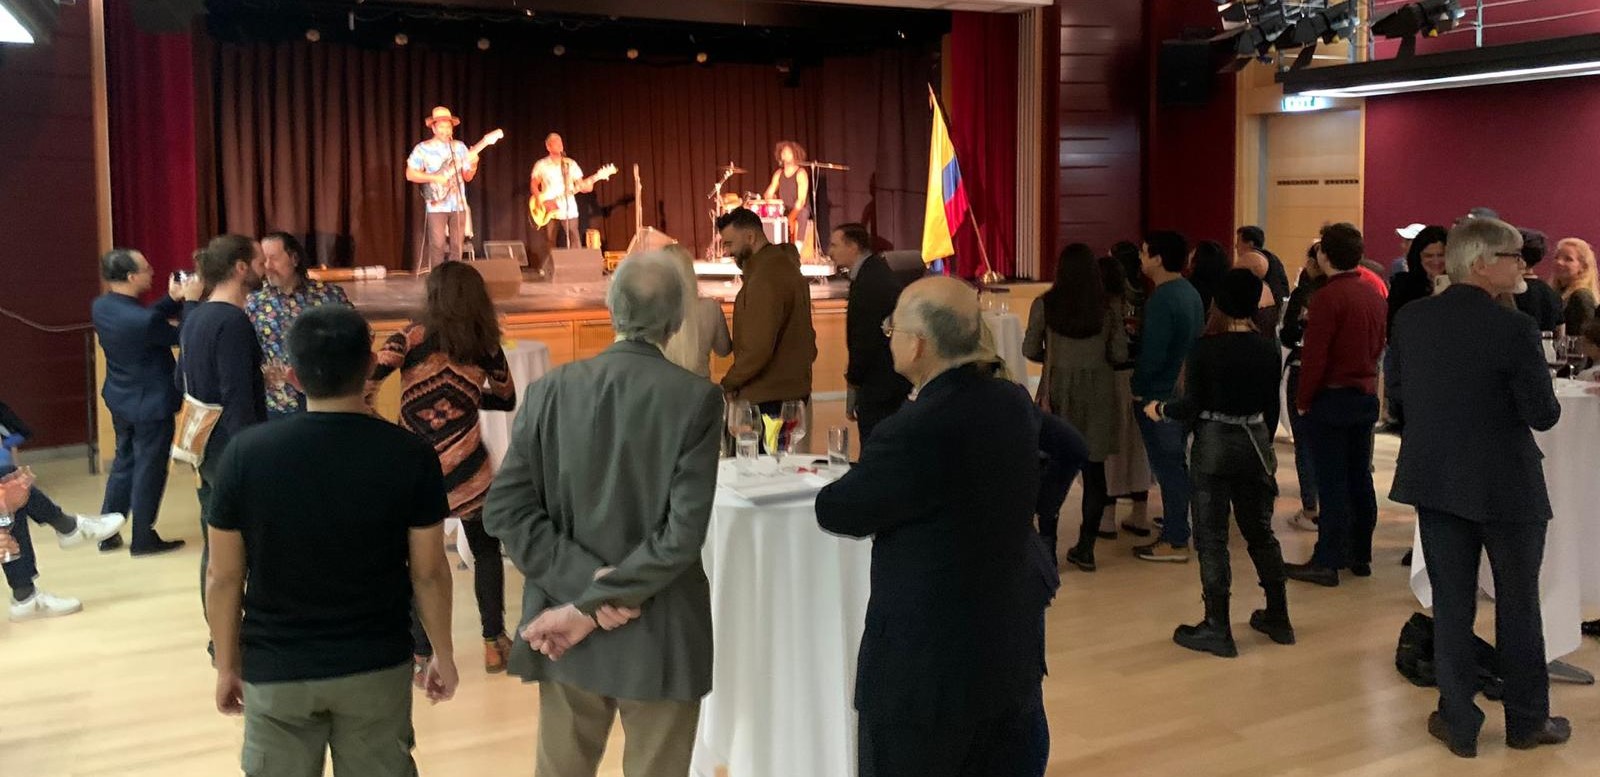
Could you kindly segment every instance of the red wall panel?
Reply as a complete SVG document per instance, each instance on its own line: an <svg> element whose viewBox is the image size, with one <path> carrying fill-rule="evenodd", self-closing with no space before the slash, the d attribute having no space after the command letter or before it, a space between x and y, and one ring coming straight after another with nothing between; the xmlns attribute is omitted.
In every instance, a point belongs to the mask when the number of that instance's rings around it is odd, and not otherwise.
<svg viewBox="0 0 1600 777"><path fill-rule="evenodd" d="M7 138L5 172L0 175L0 213L5 213L6 241L0 252L0 308L45 325L61 327L87 323L89 302L99 290L97 266L98 238L91 74L90 8L88 4L62 5L52 41L45 45L4 47L0 62L0 136ZM6 316L0 318L0 343L4 344L4 369L0 369L0 397L35 429L34 447L81 443L88 439L87 342L83 331L44 332Z"/></svg>
<svg viewBox="0 0 1600 777"><path fill-rule="evenodd" d="M1046 278L1053 275L1054 258L1066 244L1082 241L1102 253L1119 240L1136 240L1141 227L1142 127L1148 89L1141 2L1107 2L1103 0L1057 0L1060 21L1057 153L1060 176L1056 188L1058 221L1055 246L1044 246Z"/></svg>

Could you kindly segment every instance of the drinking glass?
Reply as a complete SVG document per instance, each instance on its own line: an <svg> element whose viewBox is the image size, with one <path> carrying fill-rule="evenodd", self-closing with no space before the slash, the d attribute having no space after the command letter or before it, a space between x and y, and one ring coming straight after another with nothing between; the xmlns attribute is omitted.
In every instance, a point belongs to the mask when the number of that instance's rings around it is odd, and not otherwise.
<svg viewBox="0 0 1600 777"><path fill-rule="evenodd" d="M6 512L0 512L0 529L8 533L14 524L13 514ZM9 563L15 560L15 555L8 550L0 554L0 563Z"/></svg>
<svg viewBox="0 0 1600 777"><path fill-rule="evenodd" d="M793 454L800 451L800 442L806 435L808 408L803 400L785 400L781 406L780 417L782 426L779 439L780 455Z"/></svg>
<svg viewBox="0 0 1600 777"><path fill-rule="evenodd" d="M827 446L829 463L831 467L845 467L849 466L850 430L848 426L833 426L828 429L828 439Z"/></svg>
<svg viewBox="0 0 1600 777"><path fill-rule="evenodd" d="M747 476L753 474L759 455L759 435L754 431L747 431L739 434L736 439L736 468L740 475Z"/></svg>
<svg viewBox="0 0 1600 777"><path fill-rule="evenodd" d="M743 434L757 432L755 407L749 401L736 401L728 405L727 412L727 427L730 435L736 439L740 438Z"/></svg>

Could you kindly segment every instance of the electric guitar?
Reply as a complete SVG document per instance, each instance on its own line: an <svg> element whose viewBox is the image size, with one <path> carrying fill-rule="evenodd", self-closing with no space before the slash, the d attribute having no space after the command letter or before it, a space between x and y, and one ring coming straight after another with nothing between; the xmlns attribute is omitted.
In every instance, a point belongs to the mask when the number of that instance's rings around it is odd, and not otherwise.
<svg viewBox="0 0 1600 777"><path fill-rule="evenodd" d="M559 207L559 200L572 195L578 190L608 179L619 170L615 165L608 163L602 167L591 176L572 183L571 187L559 199L541 199L540 195L530 196L528 204L530 218L537 228L543 228L556 218Z"/></svg>
<svg viewBox="0 0 1600 777"><path fill-rule="evenodd" d="M455 167L458 157L453 154L441 167L436 173L450 176L450 182L445 184L427 183L421 184L421 195L426 202L437 202L448 198L456 186ZM504 138L505 134L502 129L495 129L488 133L475 145L468 150L467 157L473 156Z"/></svg>

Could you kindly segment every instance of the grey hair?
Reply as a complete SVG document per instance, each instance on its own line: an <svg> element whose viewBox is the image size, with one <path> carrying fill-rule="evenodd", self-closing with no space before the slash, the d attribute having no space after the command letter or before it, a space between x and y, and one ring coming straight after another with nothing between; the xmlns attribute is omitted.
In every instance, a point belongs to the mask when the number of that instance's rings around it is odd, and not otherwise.
<svg viewBox="0 0 1600 777"><path fill-rule="evenodd" d="M652 251L624 259L614 274L607 292L606 303L611 315L612 325L618 336L627 340L648 342L661 347L682 327L685 315L684 302L685 291L673 258L661 251Z"/></svg>
<svg viewBox="0 0 1600 777"><path fill-rule="evenodd" d="M982 323L977 317L968 318L961 315L955 310L928 298L918 298L910 305L907 311L922 333L934 347L940 358L949 361L957 361L974 356L980 351Z"/></svg>
<svg viewBox="0 0 1600 777"><path fill-rule="evenodd" d="M1494 253L1505 252L1519 252L1523 243L1521 234L1516 228L1498 218L1476 217L1461 222L1450 230L1446 245L1446 271L1452 283L1465 282L1470 278L1473 266L1480 260L1495 260Z"/></svg>

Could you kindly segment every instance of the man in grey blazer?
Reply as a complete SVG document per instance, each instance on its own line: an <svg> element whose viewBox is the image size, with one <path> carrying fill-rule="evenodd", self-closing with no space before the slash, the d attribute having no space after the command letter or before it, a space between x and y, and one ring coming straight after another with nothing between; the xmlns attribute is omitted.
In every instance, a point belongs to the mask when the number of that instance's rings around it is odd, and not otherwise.
<svg viewBox="0 0 1600 777"><path fill-rule="evenodd" d="M561 367L528 388L516 420L508 453L487 497L483 520L525 577L521 639L514 646L508 669L525 680L540 682L540 725L536 776L569 777L595 774L615 715L619 712L626 732L623 766L625 776L687 774L701 699L711 688L712 641L709 588L700 559L714 496L724 399L715 385L667 361L659 348L681 326L683 291L670 257L653 253L626 259L614 276L606 299L618 340L600 356Z"/></svg>
<svg viewBox="0 0 1600 777"><path fill-rule="evenodd" d="M1507 745L1518 750L1564 742L1571 735L1568 720L1549 716L1549 683L1541 625L1539 582L1547 525L1552 515L1538 447L1531 431L1551 429L1561 417L1533 319L1496 301L1516 288L1525 268L1519 250L1523 239L1515 228L1494 218L1464 220L1448 236L1446 262L1452 285L1438 295L1409 304L1397 316L1386 387L1392 414L1405 428L1390 498L1418 508L1423 552L1434 597L1436 666L1441 700L1428 721L1428 731L1461 757L1474 757L1484 715L1474 702L1479 677L1473 637L1480 557L1486 549L1496 582L1496 640L1503 678Z"/></svg>

